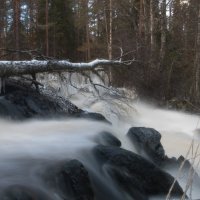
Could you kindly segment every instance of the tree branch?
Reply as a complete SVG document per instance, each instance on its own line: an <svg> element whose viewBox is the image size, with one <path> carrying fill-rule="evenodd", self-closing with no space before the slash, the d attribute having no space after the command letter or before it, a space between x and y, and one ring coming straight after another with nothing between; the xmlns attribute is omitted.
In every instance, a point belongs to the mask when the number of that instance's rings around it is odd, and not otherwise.
<svg viewBox="0 0 200 200"><path fill-rule="evenodd" d="M0 61L0 77L9 76L16 76L21 75L38 73L47 72L52 72L73 71L81 71L90 70L98 68L103 68L107 66L119 66L127 64L125 62L109 60L99 59L94 60L88 63L73 63L66 60L55 60L41 61L37 60L25 61Z"/></svg>

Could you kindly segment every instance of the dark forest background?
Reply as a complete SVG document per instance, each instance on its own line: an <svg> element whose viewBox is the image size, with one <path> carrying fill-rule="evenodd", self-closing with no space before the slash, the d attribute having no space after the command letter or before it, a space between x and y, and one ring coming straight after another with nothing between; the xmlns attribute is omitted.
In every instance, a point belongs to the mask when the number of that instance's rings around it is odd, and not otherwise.
<svg viewBox="0 0 200 200"><path fill-rule="evenodd" d="M136 87L139 92L144 95L150 96L167 101L175 98L181 101L183 100L198 106L200 98L200 0L190 0L186 1L178 0L0 0L0 60L16 60L31 59L31 51L39 52L47 58L66 59L75 62L87 62L96 58L117 59L122 56L122 60L134 60L130 66L118 68L112 68L112 85L120 87Z"/></svg>

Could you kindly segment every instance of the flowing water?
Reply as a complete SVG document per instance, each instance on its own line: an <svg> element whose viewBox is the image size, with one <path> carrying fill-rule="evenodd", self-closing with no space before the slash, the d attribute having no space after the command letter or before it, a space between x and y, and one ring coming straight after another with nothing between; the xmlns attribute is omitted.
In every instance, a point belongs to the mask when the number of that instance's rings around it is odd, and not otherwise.
<svg viewBox="0 0 200 200"><path fill-rule="evenodd" d="M112 126L98 122L83 120L71 119L38 121L18 122L6 121L1 118L0 123L1 130L0 133L0 192L6 187L18 184L28 187L29 186L36 189L38 188L53 199L57 200L61 200L58 194L46 187L38 175L47 165L61 161L65 159L77 159L83 162L90 171L99 181L99 185L104 185L108 193L112 193L108 199L116 200L125 198L121 193L114 188L110 182L106 181L101 175L95 172L95 165L89 162L88 150L96 145L94 137L102 131L109 131L116 135L122 142L122 147L129 150L134 151L134 147L130 144L125 135L131 126L142 126L155 128L162 133L162 143L166 151L167 155L177 157L181 155L186 155L193 138L194 142L193 156L191 151L189 154L189 158L193 157L195 150L195 145L199 143L198 134L198 127L200 129L199 116L173 111L164 110L139 102L132 102L128 105L122 102L116 106L107 101L93 101L92 105L88 98L77 96L70 99L75 103L82 108L101 113L105 115L112 122ZM195 199L200 198L200 193L195 193ZM200 150L196 158L199 159ZM113 111L117 109L117 113Z"/></svg>

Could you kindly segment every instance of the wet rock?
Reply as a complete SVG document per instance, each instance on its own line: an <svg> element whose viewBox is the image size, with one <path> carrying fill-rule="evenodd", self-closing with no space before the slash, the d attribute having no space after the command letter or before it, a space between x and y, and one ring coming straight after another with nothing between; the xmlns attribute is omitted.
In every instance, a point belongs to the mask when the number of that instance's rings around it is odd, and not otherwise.
<svg viewBox="0 0 200 200"><path fill-rule="evenodd" d="M119 187L126 191L130 195L135 199L142 199L146 200L149 197L155 195L166 195L168 192L174 180L174 178L169 174L163 171L155 165L142 157L136 154L126 150L116 147L105 146L99 145L94 148L94 153L97 159L105 170L106 168L107 173L118 183ZM182 189L177 182L176 182L174 187L172 191L172 196L180 196L184 193Z"/></svg>
<svg viewBox="0 0 200 200"><path fill-rule="evenodd" d="M161 139L161 134L157 131L155 129L142 127L134 127L130 128L127 134L127 135L130 140L134 145L139 154L148 158L149 158L155 163L159 165L165 160L165 152L163 147L160 141Z"/></svg>
<svg viewBox="0 0 200 200"><path fill-rule="evenodd" d="M110 123L104 116L98 113L89 113L80 109L69 101L63 98L58 96L50 91L46 91L45 89L37 90L29 83L13 79L7 79L5 85L4 92L0 94L0 117L19 120L34 118L43 118L62 117L79 118L90 119L103 122Z"/></svg>
<svg viewBox="0 0 200 200"><path fill-rule="evenodd" d="M112 123L106 119L102 114L98 113L92 113L84 111L81 112L76 114L75 116L78 117L82 118L87 119L98 121L110 124Z"/></svg>
<svg viewBox="0 0 200 200"><path fill-rule="evenodd" d="M95 141L99 144L107 146L116 146L120 147L121 145L121 141L117 138L111 133L106 131L104 131L100 133L96 136Z"/></svg>
<svg viewBox="0 0 200 200"><path fill-rule="evenodd" d="M169 171L173 173L171 174L177 175L179 170L180 170L180 166L182 166L181 174L184 175L185 179L186 179L185 181L190 178L189 175L190 174L192 174L193 178L192 177L192 182L194 186L200 187L200 178L198 173L197 173L192 165L189 160L186 159L182 156L181 155L178 159L173 157L174 158L169 158L167 156L165 160L162 164L162 168L166 170L171 170ZM183 164L184 162L184 166Z"/></svg>
<svg viewBox="0 0 200 200"><path fill-rule="evenodd" d="M81 163L77 160L71 160L63 163L59 166L55 166L46 170L44 180L45 178L45 183L60 196L65 199L76 200L92 200L94 199L94 195L87 170L85 168L82 163Z"/></svg>
<svg viewBox="0 0 200 200"><path fill-rule="evenodd" d="M79 109L69 101L54 97L53 95L50 95L39 92L35 89L29 84L17 80L11 79L6 80L5 91L4 93L1 93L0 100L0 116L13 119L21 119L36 118L40 117L45 118L49 118L57 116L71 116L78 113L83 112L83 111Z"/></svg>
<svg viewBox="0 0 200 200"><path fill-rule="evenodd" d="M65 114L65 112L63 112L61 108L57 107L55 103L52 101L48 99L43 96L36 93L33 93L21 91L17 91L7 95L4 97L4 101L5 109L7 109L6 116L10 116L13 119L23 119L37 117L44 117L48 118L53 116L55 114ZM15 109L10 110L10 104L12 109L13 108Z"/></svg>
<svg viewBox="0 0 200 200"><path fill-rule="evenodd" d="M12 186L9 186L11 187L5 189L0 195L0 199L3 200L53 200L47 196L43 194L39 191L22 186L16 185Z"/></svg>
<svg viewBox="0 0 200 200"><path fill-rule="evenodd" d="M193 169L193 168L190 162L182 156L181 155L178 159L174 157L170 158L166 157L166 158L162 165L163 167L164 168L179 169L183 162L184 162L183 169L183 170L188 171L191 169L189 168Z"/></svg>

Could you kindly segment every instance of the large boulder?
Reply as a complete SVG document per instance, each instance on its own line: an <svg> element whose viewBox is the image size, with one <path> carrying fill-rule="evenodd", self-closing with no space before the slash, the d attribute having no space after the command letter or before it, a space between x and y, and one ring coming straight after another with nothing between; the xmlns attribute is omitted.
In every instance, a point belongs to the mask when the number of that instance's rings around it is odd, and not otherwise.
<svg viewBox="0 0 200 200"><path fill-rule="evenodd" d="M97 121L102 122L109 124L111 124L111 122L106 119L102 114L98 113L89 112L85 111L83 111L78 113L77 113L73 116L76 117L86 119Z"/></svg>
<svg viewBox="0 0 200 200"><path fill-rule="evenodd" d="M116 146L120 147L121 145L121 141L117 138L111 133L106 131L101 131L103 132L97 133L99 134L95 136L94 141L99 144L107 146Z"/></svg>
<svg viewBox="0 0 200 200"><path fill-rule="evenodd" d="M24 119L35 118L39 118L66 117L78 118L91 119L98 121L109 123L109 121L102 115L98 113L89 113L85 111L80 109L76 106L66 99L62 97L58 97L55 92L49 91L42 89L39 90L34 88L30 82L21 81L13 79L7 79L5 83L5 87L0 95L0 117L19 120Z"/></svg>
<svg viewBox="0 0 200 200"><path fill-rule="evenodd" d="M45 183L50 189L51 190L56 191L54 192L65 199L76 200L92 200L94 199L94 195L90 180L89 175L82 163L77 160L70 160L55 166L49 168L45 170L45 174L43 176Z"/></svg>
<svg viewBox="0 0 200 200"><path fill-rule="evenodd" d="M181 155L178 159L176 158L170 158L166 155L163 147L160 140L161 140L161 134L157 131L156 130L151 128L137 127L131 127L128 132L127 135L136 148L137 151L140 155L149 159L165 171L170 173L173 176L177 176L177 174L179 174L180 167L184 161L184 165L183 165L181 174L184 175L180 183L184 185L192 177L189 177L191 172L193 173L193 190L199 190L195 188L200 187L200 179L198 174L193 167L189 161L187 160L182 156Z"/></svg>
<svg viewBox="0 0 200 200"><path fill-rule="evenodd" d="M49 94L43 90L37 91L30 83L12 79L6 79L5 85L4 92L1 93L0 100L0 113L1 117L5 117L13 119L25 119L37 117L48 118L56 116L71 116L75 114L83 112L83 111L74 105L70 102L62 98L56 97L56 95Z"/></svg>
<svg viewBox="0 0 200 200"><path fill-rule="evenodd" d="M159 165L165 160L165 152L160 140L161 140L161 135L159 132L152 128L138 127L133 127L131 128L130 128L127 134L127 135L130 140L134 145L139 154L145 157L150 159L155 163Z"/></svg>
<svg viewBox="0 0 200 200"><path fill-rule="evenodd" d="M155 165L142 157L136 154L126 150L116 147L107 146L99 145L94 148L94 153L97 159L102 166L102 168L106 169L107 173L113 178L120 188L121 188L130 195L134 199L138 199L145 200L152 196L157 195L167 195L171 186L174 182L174 178L169 174L163 171ZM176 181L172 191L172 196L180 196L184 193L182 189Z"/></svg>
<svg viewBox="0 0 200 200"><path fill-rule="evenodd" d="M32 188L31 189L27 187L19 185L14 185L7 188L0 193L0 199L3 200L53 200L53 199L44 194L40 191Z"/></svg>

